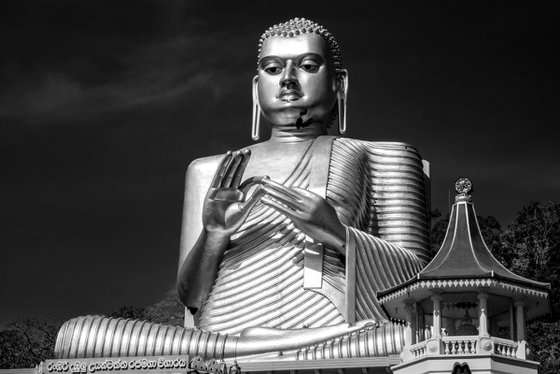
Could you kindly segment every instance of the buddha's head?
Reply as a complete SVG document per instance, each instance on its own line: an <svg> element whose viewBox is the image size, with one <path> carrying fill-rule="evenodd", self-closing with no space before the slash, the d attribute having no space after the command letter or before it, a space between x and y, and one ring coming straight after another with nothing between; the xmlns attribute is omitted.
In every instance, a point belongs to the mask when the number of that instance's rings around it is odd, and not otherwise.
<svg viewBox="0 0 560 374"><path fill-rule="evenodd" d="M347 89L347 72L343 68L339 47L333 36L323 27L309 20L296 18L281 24L275 25L267 30L260 38L257 73L253 80L253 97L260 107L263 115L273 126L291 126L304 127L312 123L317 123L327 127L335 118L337 111L337 100L343 99Z"/></svg>

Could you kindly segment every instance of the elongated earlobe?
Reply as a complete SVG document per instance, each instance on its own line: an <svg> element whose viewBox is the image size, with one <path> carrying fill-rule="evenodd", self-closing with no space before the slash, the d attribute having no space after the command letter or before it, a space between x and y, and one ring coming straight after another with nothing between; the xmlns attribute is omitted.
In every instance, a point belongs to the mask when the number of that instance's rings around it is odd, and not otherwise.
<svg viewBox="0 0 560 374"><path fill-rule="evenodd" d="M340 136L345 134L347 129L346 118L346 100L343 98L339 97L338 100L338 128Z"/></svg>
<svg viewBox="0 0 560 374"><path fill-rule="evenodd" d="M258 75L253 78L252 92L253 102L252 121L252 125L251 136L254 141L258 141L260 138L260 108L258 100Z"/></svg>
<svg viewBox="0 0 560 374"><path fill-rule="evenodd" d="M337 93L338 115L338 129L340 135L344 135L347 130L347 121L346 123L347 115L347 104L348 82L348 74L346 70L344 70L340 73L341 85Z"/></svg>

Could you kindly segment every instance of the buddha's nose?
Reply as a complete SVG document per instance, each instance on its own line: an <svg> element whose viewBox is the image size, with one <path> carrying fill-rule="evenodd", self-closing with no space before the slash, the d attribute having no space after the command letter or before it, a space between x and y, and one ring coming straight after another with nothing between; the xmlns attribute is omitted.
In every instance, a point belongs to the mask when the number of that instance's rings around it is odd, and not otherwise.
<svg viewBox="0 0 560 374"><path fill-rule="evenodd" d="M291 59L287 61L286 66L284 70L283 75L280 81L280 86L283 87L289 88L294 86L298 84L297 78L294 73L294 69L293 62Z"/></svg>

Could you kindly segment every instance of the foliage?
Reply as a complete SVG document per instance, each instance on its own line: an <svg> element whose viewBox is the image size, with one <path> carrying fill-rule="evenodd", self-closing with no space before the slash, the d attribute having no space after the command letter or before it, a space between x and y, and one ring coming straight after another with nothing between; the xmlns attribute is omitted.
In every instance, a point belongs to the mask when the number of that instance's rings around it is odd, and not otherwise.
<svg viewBox="0 0 560 374"><path fill-rule="evenodd" d="M0 368L18 368L33 367L40 362L53 357L53 352L58 329L60 328L61 323L55 319L48 319L26 318L10 322L9 327L0 332Z"/></svg>
<svg viewBox="0 0 560 374"><path fill-rule="evenodd" d="M175 288L171 288L163 298L155 303L144 308L129 306L124 306L108 314L109 317L118 318L123 318L143 320L151 322L170 325L183 326L184 324L184 307L179 299L178 294Z"/></svg>
<svg viewBox="0 0 560 374"><path fill-rule="evenodd" d="M560 373L560 213L560 202L531 202L519 211L513 223L508 226L501 237L502 252L504 256L504 264L514 272L522 276L539 281L551 283L551 300L552 314L542 321L536 321L528 325L527 340L532 348L535 360L541 363L539 374L553 374Z"/></svg>
<svg viewBox="0 0 560 374"><path fill-rule="evenodd" d="M41 319L35 318L27 318L10 322L8 327L0 331L0 369L28 368L33 367L46 359L54 358L54 348L57 334L62 323L56 319L50 318ZM179 300L177 292L172 289L159 301L145 308L141 308L130 306L124 306L115 311L108 313L109 317L147 320L152 322L183 326L184 316L184 307Z"/></svg>
<svg viewBox="0 0 560 374"><path fill-rule="evenodd" d="M184 317L185 307L181 302L175 287L167 292L163 299L147 307L144 314L144 319L152 322L180 326L184 326Z"/></svg>
<svg viewBox="0 0 560 374"><path fill-rule="evenodd" d="M538 321L528 325L527 330L528 341L529 341L534 349L532 359L541 363L539 370L539 374L555 374L560 373L560 322L546 322Z"/></svg>
<svg viewBox="0 0 560 374"><path fill-rule="evenodd" d="M140 319L144 319L145 312L145 308L141 308L132 306L124 306L122 307L121 307L117 310L112 312L107 315L108 317L117 318Z"/></svg>
<svg viewBox="0 0 560 374"><path fill-rule="evenodd" d="M450 217L449 213L442 217L442 213L439 209L435 209L430 212L431 220L431 224L432 228L430 232L430 247L432 255L435 255L438 251L445 237L446 232Z"/></svg>
<svg viewBox="0 0 560 374"><path fill-rule="evenodd" d="M484 217L480 216L477 216L477 220L479 224L484 241L489 250L493 253L497 260L503 263L504 257L508 257L501 253L502 244L501 243L501 237L503 233L502 227L495 217L491 216Z"/></svg>
<svg viewBox="0 0 560 374"><path fill-rule="evenodd" d="M519 211L513 223L509 226L502 236L502 252L507 254L504 265L511 269L515 273L530 279L551 283L552 289L551 299L553 312L552 318L557 321L560 317L560 202L532 202Z"/></svg>

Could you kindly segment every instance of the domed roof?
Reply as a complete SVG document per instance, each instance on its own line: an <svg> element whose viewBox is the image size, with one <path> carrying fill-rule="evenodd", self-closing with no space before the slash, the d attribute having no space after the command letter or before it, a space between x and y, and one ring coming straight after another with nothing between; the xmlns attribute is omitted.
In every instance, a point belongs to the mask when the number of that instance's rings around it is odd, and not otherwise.
<svg viewBox="0 0 560 374"><path fill-rule="evenodd" d="M550 284L534 281L520 276L512 272L502 265L492 254L485 243L479 226L472 199L469 193L472 188L471 182L465 178L461 178L456 183L456 189L459 194L455 198L456 202L453 206L445 238L438 252L431 262L418 274L417 279L463 279L487 277L510 281L518 284L541 289L550 289Z"/></svg>

